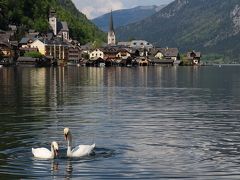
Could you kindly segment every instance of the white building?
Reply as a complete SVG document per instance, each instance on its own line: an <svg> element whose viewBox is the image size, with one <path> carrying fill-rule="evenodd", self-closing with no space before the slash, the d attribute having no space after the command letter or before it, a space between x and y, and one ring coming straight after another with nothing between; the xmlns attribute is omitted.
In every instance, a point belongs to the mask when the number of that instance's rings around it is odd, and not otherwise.
<svg viewBox="0 0 240 180"><path fill-rule="evenodd" d="M104 52L99 49L94 49L96 50L91 51L89 55L90 60L91 59L95 59L102 58L103 60L104 56Z"/></svg>
<svg viewBox="0 0 240 180"><path fill-rule="evenodd" d="M126 59L132 56L131 55L126 49L122 49L120 50L119 50L118 54L116 56L117 58L122 59Z"/></svg>
<svg viewBox="0 0 240 180"><path fill-rule="evenodd" d="M46 47L45 49L46 45L43 41L42 41L38 39L37 39L31 43L30 46L32 48L37 48L40 54L41 53L43 55L45 55Z"/></svg>
<svg viewBox="0 0 240 180"><path fill-rule="evenodd" d="M37 48L39 52L43 55L47 56L51 56L55 59L62 61L67 61L68 59L68 48L69 50L68 44L57 39L55 40L43 40L37 39L29 45L31 46L29 47L33 48Z"/></svg>

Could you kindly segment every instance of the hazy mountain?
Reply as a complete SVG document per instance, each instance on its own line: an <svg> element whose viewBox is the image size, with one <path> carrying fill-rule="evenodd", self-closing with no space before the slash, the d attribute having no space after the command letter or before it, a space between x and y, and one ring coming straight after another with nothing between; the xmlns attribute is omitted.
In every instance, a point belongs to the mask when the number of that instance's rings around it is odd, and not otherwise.
<svg viewBox="0 0 240 180"><path fill-rule="evenodd" d="M235 60L240 60L240 0L176 0L152 16L145 19L139 22L117 29L116 33L117 33L118 40L127 40L131 38L142 39L148 40L157 46L167 47L165 46L178 47L182 51L186 51L192 49L200 50L204 53L217 53Z"/></svg>
<svg viewBox="0 0 240 180"><path fill-rule="evenodd" d="M121 10L113 11L114 24L115 28L122 26L145 19L145 18L150 16L154 14L164 7L166 6L164 5L160 6L140 6L130 9L125 9ZM102 30L106 32L109 30L109 19L110 13L106 13L108 14L105 14L92 20L92 22L96 25Z"/></svg>

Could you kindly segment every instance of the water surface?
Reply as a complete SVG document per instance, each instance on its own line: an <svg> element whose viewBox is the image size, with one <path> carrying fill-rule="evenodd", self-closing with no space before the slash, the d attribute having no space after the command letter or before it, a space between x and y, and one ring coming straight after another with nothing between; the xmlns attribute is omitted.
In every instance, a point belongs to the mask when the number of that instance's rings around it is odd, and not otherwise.
<svg viewBox="0 0 240 180"><path fill-rule="evenodd" d="M0 176L4 179L77 179L81 177L85 179L128 179L132 178L149 179L239 179L240 175L240 83L240 66L207 66L205 67L168 67L106 68L69 67L61 68L31 68L27 67L15 68L0 68ZM79 159L72 159L66 158L66 145L63 134L63 127L68 127L72 129L74 145L96 143L95 155ZM60 155L58 159L45 161L32 158L31 147L49 147L52 140L58 141L60 145Z"/></svg>

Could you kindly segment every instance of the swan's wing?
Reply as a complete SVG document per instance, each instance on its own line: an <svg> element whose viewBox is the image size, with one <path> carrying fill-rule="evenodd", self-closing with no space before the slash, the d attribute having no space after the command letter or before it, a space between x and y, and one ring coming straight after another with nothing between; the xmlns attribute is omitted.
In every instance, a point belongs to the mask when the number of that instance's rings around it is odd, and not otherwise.
<svg viewBox="0 0 240 180"><path fill-rule="evenodd" d="M80 157L89 155L95 147L95 144L91 145L80 145L76 147L72 150L72 156L76 157Z"/></svg>
<svg viewBox="0 0 240 180"><path fill-rule="evenodd" d="M32 148L32 152L34 156L34 157L41 158L52 158L52 155L51 151L46 148L34 148L36 149Z"/></svg>

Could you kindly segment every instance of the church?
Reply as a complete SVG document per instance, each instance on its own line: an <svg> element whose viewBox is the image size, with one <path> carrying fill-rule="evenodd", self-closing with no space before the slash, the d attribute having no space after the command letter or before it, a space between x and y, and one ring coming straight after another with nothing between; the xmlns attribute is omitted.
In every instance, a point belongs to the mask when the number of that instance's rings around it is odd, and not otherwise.
<svg viewBox="0 0 240 180"><path fill-rule="evenodd" d="M108 45L112 46L116 45L116 38L114 28L113 21L113 17L112 12L111 10L110 17L109 25L108 40Z"/></svg>
<svg viewBox="0 0 240 180"><path fill-rule="evenodd" d="M61 37L66 40L69 41L69 30L67 22L64 22L58 21L56 14L56 11L53 9L51 9L49 15L49 23L53 31L53 34L58 37Z"/></svg>

